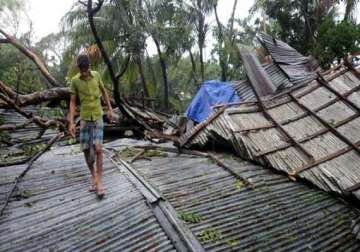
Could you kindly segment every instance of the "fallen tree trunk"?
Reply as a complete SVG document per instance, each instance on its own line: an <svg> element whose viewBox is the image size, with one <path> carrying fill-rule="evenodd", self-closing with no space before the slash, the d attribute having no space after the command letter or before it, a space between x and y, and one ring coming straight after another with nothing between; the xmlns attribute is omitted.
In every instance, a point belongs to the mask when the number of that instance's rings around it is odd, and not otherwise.
<svg viewBox="0 0 360 252"><path fill-rule="evenodd" d="M70 89L65 87L61 88L53 88L43 91L39 91L29 94L24 95L18 94L8 87L2 82L0 80L0 90L13 100L16 100L16 104L20 107L31 105L36 105L45 102L50 102L48 101L54 102L64 100L69 100L70 98ZM12 106L7 103L0 103L0 108L12 108Z"/></svg>

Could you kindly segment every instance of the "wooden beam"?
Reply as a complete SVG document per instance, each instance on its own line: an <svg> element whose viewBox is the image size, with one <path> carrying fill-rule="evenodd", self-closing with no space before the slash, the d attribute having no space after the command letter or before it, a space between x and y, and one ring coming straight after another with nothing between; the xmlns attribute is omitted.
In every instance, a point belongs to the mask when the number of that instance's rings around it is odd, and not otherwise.
<svg viewBox="0 0 360 252"><path fill-rule="evenodd" d="M360 109L356 104L351 101L347 99L347 97L340 93L332 87L329 84L323 77L319 72L318 75L318 79L317 79L320 84L334 94L339 97L340 101L341 100L353 109L358 113L360 113Z"/></svg>
<svg viewBox="0 0 360 252"><path fill-rule="evenodd" d="M350 140L337 130L337 129L327 122L313 111L311 110L299 101L296 97L291 94L289 94L289 95L294 102L304 110L308 112L311 116L315 117L319 122L333 134L345 143L350 146L360 155L360 149Z"/></svg>
<svg viewBox="0 0 360 252"><path fill-rule="evenodd" d="M289 173L290 176L295 176L299 174L300 173L312 168L321 164L329 161L347 153L353 150L353 148L349 146L332 154L317 160L314 162L304 166L298 169L294 172L293 173ZM356 145L359 146L360 142L357 142Z"/></svg>

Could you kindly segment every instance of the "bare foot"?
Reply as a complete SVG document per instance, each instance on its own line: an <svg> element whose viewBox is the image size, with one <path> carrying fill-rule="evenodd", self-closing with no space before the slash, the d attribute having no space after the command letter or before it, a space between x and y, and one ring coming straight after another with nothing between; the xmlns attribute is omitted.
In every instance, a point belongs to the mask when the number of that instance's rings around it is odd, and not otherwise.
<svg viewBox="0 0 360 252"><path fill-rule="evenodd" d="M105 193L104 190L104 186L103 188L102 184L100 180L97 184L96 189L96 193L98 198L101 199L103 198Z"/></svg>
<svg viewBox="0 0 360 252"><path fill-rule="evenodd" d="M96 178L92 177L91 180L91 184L89 188L89 192L93 192L96 191Z"/></svg>

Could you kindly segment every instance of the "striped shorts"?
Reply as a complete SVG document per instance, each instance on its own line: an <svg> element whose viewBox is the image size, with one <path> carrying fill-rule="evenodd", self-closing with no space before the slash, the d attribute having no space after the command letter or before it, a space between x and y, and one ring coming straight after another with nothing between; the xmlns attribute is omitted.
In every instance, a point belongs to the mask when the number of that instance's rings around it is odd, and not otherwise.
<svg viewBox="0 0 360 252"><path fill-rule="evenodd" d="M80 123L80 147L82 151L83 151L90 148L90 143L91 141L93 145L102 145L103 141L103 127L104 129L102 117L99 119L95 121L89 121L81 120Z"/></svg>

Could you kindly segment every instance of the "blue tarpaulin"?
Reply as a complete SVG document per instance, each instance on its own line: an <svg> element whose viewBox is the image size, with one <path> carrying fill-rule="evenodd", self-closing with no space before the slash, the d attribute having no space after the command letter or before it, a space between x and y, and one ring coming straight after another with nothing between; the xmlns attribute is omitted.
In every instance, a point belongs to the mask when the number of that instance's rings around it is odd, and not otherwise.
<svg viewBox="0 0 360 252"><path fill-rule="evenodd" d="M186 112L187 118L199 123L206 119L213 110L212 110L211 106L219 104L224 104L236 102L240 102L240 97L239 97L230 82L223 82L212 80L204 82L198 92L193 99Z"/></svg>

